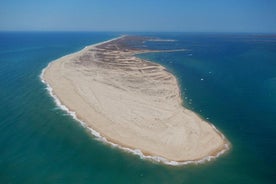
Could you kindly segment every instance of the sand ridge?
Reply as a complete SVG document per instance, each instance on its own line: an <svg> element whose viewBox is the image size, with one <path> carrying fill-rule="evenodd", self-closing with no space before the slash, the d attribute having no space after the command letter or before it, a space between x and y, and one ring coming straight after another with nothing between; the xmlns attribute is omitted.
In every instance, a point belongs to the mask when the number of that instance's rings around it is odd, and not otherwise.
<svg viewBox="0 0 276 184"><path fill-rule="evenodd" d="M136 57L135 54L151 51L138 49L128 44L137 39L145 40L135 37L124 36L116 39L93 46L89 46L78 52L63 57L53 62L48 66L43 75L43 79L52 87L54 93L62 103L72 111L76 112L77 117L86 123L90 127L98 132L109 141L131 149L139 149L146 155L159 156L172 161L193 161L200 160L209 156L215 156L222 151L228 149L228 143L224 136L210 124L206 122L193 112L183 107L179 89L176 78L162 66L155 63L149 62Z"/></svg>

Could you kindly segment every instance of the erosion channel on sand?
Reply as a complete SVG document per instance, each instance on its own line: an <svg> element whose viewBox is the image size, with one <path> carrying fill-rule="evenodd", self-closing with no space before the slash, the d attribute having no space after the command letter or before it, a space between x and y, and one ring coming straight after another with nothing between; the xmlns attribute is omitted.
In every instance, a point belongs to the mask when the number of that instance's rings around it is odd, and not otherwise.
<svg viewBox="0 0 276 184"><path fill-rule="evenodd" d="M176 78L161 65L143 60L134 56L137 54L147 52L155 52L157 51L142 50L135 47L135 43L141 43L147 39L142 37L123 36L112 40L95 45L89 46L78 52L60 58L50 63L43 73L42 77L46 84L52 89L52 93L57 99L71 111L75 112L78 119L84 122L90 128L100 133L107 141L125 148L142 150L143 155L152 156L159 158L166 163L179 163L196 162L216 157L228 149L229 143L219 131L211 124L206 122L193 112L183 107L180 93Z"/></svg>

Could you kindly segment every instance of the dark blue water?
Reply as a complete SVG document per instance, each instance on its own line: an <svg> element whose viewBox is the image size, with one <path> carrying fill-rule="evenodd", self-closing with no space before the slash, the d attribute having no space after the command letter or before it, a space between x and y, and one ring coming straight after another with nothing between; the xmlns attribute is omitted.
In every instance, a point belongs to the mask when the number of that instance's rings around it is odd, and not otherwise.
<svg viewBox="0 0 276 184"><path fill-rule="evenodd" d="M0 183L148 183L274 183L276 178L276 50L276 35L230 34L152 34L152 36L177 40L173 42L146 42L147 47L155 49L166 49L187 48L185 52L143 54L140 57L152 60L165 66L177 76L180 85L185 106L195 111L212 123L225 134L232 144L232 150L215 161L199 165L194 165L175 167L162 165L142 160L137 156L126 153L95 140L87 130L57 107L47 92L39 77L42 69L52 60L80 49L87 45L110 39L120 35L116 33L15 33L2 33L0 35L0 162Z"/></svg>

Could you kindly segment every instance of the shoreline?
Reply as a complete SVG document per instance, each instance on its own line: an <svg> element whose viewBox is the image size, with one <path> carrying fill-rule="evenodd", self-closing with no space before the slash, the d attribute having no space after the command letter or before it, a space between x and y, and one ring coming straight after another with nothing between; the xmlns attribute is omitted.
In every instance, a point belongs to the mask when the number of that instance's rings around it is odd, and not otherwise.
<svg viewBox="0 0 276 184"><path fill-rule="evenodd" d="M56 105L64 111L71 115L74 119L81 123L82 126L89 129L94 136L99 140L112 146L120 149L124 151L132 153L139 156L140 158L157 162L163 163L169 165L177 165L196 164L203 163L207 161L213 160L221 155L231 148L229 142L220 131L216 129L214 125L208 122L204 121L209 124L212 128L223 140L224 144L216 150L204 157L197 159L193 160L177 161L170 160L164 157L160 156L156 156L146 152L139 149L132 149L132 148L114 140L97 131L86 123L85 120L77 115L77 113L72 110L63 103L54 92L50 84L44 79L46 70L54 63L59 61L61 59L68 58L73 55L83 53L90 49L94 49L98 46L103 45L120 39L126 36L121 36L119 37L102 42L84 47L82 50L64 56L49 63L42 71L40 77L42 82L47 86L46 88L51 97L54 98ZM152 51L152 52L174 52L173 50L169 51L163 50L165 51ZM130 54L137 59L136 53ZM145 53L150 51L140 51L137 53ZM151 63L150 61L145 60L143 61ZM197 116L197 114L191 111L191 112ZM182 100L184 99L180 98L182 102ZM162 66L159 63L158 65ZM174 75L170 73L170 75ZM180 89L179 87L178 85L178 89Z"/></svg>

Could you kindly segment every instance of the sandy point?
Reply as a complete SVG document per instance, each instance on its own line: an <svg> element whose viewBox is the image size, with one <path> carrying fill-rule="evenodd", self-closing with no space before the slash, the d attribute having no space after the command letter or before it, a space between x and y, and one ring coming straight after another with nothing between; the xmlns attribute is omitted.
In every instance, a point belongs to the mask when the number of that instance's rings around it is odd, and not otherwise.
<svg viewBox="0 0 276 184"><path fill-rule="evenodd" d="M135 57L136 53L151 52L148 50L143 50L131 47L128 43L135 41L139 44L140 42L144 42L146 38L138 37L123 36L118 38L87 47L80 51L60 58L50 63L43 73L42 77L46 84L52 89L51 94L57 98L59 102L69 110L76 113L76 117L90 128L99 133L103 137L105 141L129 151L140 150L139 154L146 158L150 158L167 163L197 163L217 157L229 149L229 143L225 137L211 124L202 119L195 113L183 107L178 84L176 78L161 65L154 63Z"/></svg>

